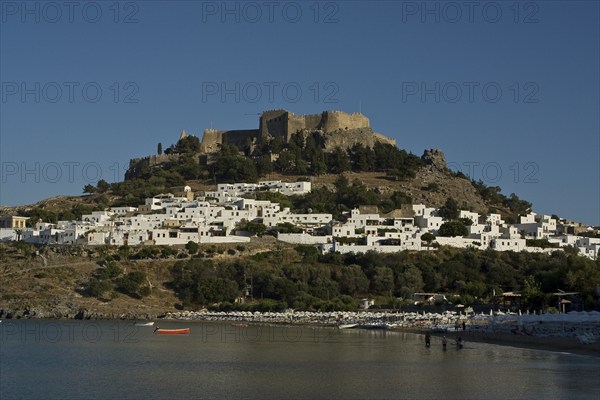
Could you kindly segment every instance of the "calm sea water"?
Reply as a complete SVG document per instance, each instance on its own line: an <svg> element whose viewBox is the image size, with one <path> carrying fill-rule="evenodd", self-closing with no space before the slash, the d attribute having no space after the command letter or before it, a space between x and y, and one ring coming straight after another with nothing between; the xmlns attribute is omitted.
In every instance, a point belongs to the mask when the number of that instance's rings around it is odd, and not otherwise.
<svg viewBox="0 0 600 400"><path fill-rule="evenodd" d="M191 327L191 334L186 336L154 335L152 327L134 327L131 322L87 321L5 321L0 324L0 399L184 399L209 398L300 399L431 398L474 399L600 399L600 358L467 342L461 351L451 347L444 352L438 338L433 338L431 348L425 348L422 335L377 331L340 330L325 328L258 326L237 327L227 323L160 323L162 328Z"/></svg>

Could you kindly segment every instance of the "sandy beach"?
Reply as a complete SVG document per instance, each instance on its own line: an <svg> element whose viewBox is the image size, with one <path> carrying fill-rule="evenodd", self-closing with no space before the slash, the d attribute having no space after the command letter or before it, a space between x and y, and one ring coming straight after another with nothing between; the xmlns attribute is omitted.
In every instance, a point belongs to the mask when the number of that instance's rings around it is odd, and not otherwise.
<svg viewBox="0 0 600 400"><path fill-rule="evenodd" d="M506 333L472 332L473 331L461 331L444 333L440 332L432 332L432 346L439 344L441 347L441 337L445 335L448 340L449 345L455 341L457 337L461 336L467 348L469 342L480 342L492 344L540 350L571 353L576 354L600 357L600 341L588 344L582 344L577 337L540 337ZM426 330L411 330L411 332L425 334Z"/></svg>

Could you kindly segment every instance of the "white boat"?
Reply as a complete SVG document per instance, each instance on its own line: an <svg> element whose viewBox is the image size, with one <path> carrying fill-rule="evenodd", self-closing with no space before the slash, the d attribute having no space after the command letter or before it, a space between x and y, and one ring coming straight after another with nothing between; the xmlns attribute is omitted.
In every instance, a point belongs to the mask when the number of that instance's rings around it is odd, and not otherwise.
<svg viewBox="0 0 600 400"><path fill-rule="evenodd" d="M350 329L354 328L358 326L358 324L342 324L337 326L339 327L337 328L342 329Z"/></svg>
<svg viewBox="0 0 600 400"><path fill-rule="evenodd" d="M134 326L139 327L146 327L153 326L154 324L154 322L152 321L148 322L136 322L134 325Z"/></svg>

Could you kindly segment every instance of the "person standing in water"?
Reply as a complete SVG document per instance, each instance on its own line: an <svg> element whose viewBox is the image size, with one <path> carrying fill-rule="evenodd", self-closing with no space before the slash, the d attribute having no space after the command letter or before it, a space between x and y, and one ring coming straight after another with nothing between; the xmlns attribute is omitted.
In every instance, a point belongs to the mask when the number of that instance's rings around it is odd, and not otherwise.
<svg viewBox="0 0 600 400"><path fill-rule="evenodd" d="M429 332L427 332L425 336L425 343L426 347L430 347L431 340L431 336Z"/></svg>
<svg viewBox="0 0 600 400"><path fill-rule="evenodd" d="M442 341L443 350L446 350L447 342L447 340L445 336L443 336Z"/></svg>

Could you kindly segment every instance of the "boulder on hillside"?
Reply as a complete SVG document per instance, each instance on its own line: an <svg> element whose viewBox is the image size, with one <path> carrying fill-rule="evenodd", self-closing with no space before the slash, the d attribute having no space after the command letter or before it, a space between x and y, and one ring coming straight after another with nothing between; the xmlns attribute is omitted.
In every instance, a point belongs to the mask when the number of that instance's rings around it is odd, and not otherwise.
<svg viewBox="0 0 600 400"><path fill-rule="evenodd" d="M441 171L447 170L444 152L438 149L426 149L423 154L421 158L425 163L427 165L431 165L435 168Z"/></svg>

